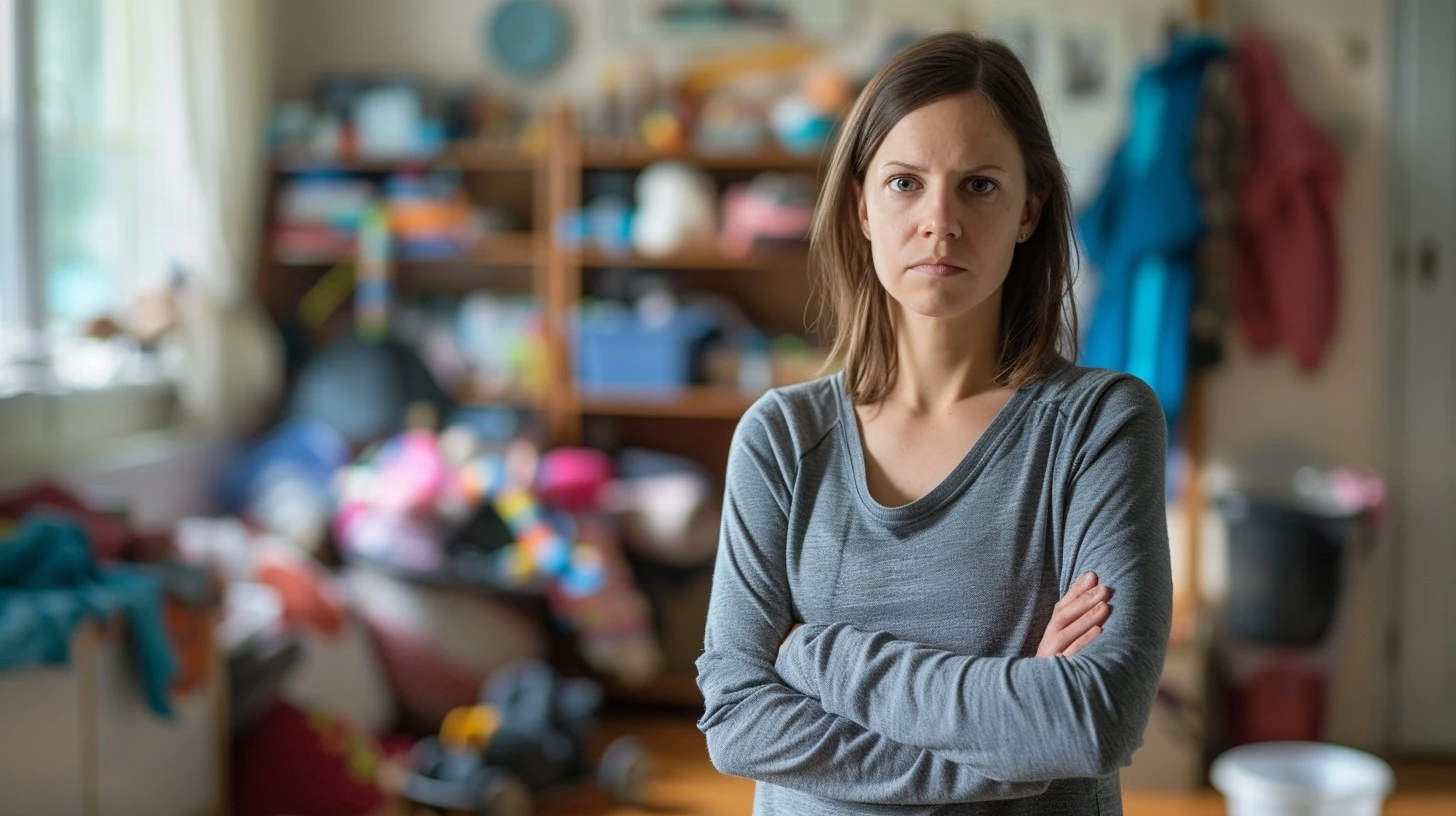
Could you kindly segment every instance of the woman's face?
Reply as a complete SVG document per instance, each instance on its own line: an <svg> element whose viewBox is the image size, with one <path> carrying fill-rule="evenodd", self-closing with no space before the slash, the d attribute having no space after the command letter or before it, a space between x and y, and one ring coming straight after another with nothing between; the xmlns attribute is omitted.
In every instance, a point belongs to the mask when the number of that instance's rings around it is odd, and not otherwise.
<svg viewBox="0 0 1456 816"><path fill-rule="evenodd" d="M890 296L906 310L933 318L957 318L985 308L998 308L1001 287L1007 275L1016 244L1034 231L1041 203L1028 194L1024 161L1016 140L981 94L967 93L943 98L909 113L890 130L872 158L859 196L861 228L870 242L877 277Z"/></svg>

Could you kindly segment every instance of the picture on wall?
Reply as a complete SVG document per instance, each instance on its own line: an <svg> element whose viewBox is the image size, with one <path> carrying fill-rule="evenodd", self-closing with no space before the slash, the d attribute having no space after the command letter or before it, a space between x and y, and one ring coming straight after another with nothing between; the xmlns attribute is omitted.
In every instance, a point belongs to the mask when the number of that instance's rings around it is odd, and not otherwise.
<svg viewBox="0 0 1456 816"><path fill-rule="evenodd" d="M849 24L848 0L621 0L627 37L632 40L665 43L675 40L691 40L735 38L762 40L795 37L807 39L827 39L844 35Z"/></svg>
<svg viewBox="0 0 1456 816"><path fill-rule="evenodd" d="M1107 38L1103 32L1095 29L1065 31L1061 39L1064 86L1063 90L1068 101L1082 102L1100 99L1107 93L1110 80L1112 56Z"/></svg>

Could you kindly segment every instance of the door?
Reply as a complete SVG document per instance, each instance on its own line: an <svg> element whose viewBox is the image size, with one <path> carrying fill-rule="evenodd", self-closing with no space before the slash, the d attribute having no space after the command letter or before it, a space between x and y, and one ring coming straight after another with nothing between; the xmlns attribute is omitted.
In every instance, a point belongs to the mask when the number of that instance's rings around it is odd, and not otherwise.
<svg viewBox="0 0 1456 816"><path fill-rule="evenodd" d="M1399 0L1395 5L1394 87L1391 233L1396 261L1391 309L1393 464L1393 535L1399 553L1396 571L1396 664L1393 688L1393 748L1399 752L1456 755L1456 575L1456 268L1456 50L1456 4L1446 0Z"/></svg>

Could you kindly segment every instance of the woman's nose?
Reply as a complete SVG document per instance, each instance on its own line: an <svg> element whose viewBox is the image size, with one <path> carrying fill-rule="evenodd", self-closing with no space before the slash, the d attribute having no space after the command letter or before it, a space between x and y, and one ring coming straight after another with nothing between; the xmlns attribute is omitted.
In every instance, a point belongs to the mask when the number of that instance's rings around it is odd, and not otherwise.
<svg viewBox="0 0 1456 816"><path fill-rule="evenodd" d="M925 197L925 208L921 217L921 233L924 238L954 240L960 237L963 231L959 216L953 203L946 194L934 194Z"/></svg>

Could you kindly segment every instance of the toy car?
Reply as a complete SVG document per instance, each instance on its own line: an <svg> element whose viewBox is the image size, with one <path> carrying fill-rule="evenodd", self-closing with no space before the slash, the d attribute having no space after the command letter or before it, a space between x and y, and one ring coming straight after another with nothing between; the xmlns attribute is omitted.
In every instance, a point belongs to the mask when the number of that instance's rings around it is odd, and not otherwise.
<svg viewBox="0 0 1456 816"><path fill-rule="evenodd" d="M530 816L536 794L563 785L587 781L595 776L598 783L618 804L642 805L651 772L647 751L636 737L614 739L595 768L586 760L586 749L603 696L602 688L590 680L561 678L550 666L537 661L528 661L501 669L485 684L480 705L453 710L444 720L438 737L428 737L415 745L404 795L413 802L438 809L463 810L482 816Z"/></svg>

